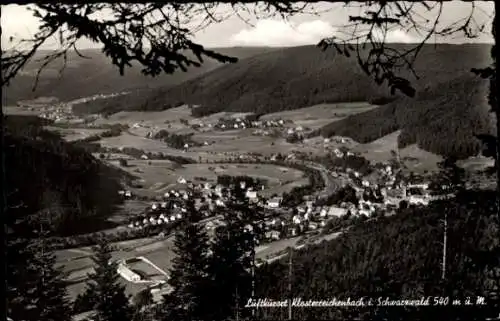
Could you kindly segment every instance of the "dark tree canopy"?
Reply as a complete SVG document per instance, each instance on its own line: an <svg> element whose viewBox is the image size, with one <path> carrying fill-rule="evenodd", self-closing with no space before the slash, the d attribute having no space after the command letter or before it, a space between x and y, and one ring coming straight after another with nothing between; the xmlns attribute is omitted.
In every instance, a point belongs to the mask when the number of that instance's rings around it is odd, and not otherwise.
<svg viewBox="0 0 500 321"><path fill-rule="evenodd" d="M205 56L224 62L236 62L235 58L219 54L191 40L195 32L202 30L211 24L221 22L235 15L248 23L252 19L275 17L287 18L299 14L320 13L312 3L230 1L206 3L144 3L38 4L31 9L41 23L39 31L30 39L14 39L20 43L11 50L2 50L2 86L9 82L51 37L58 36L59 49L39 60L40 70L58 58L66 59L69 49L77 50L77 40L86 39L103 45L103 53L109 58L122 74L134 63L141 65L143 74L154 76L163 73L172 73L179 69L184 70L190 66L199 66ZM448 25L440 27L439 20L445 7L445 2L397 2L371 1L364 3L343 3L344 8L360 8L360 14L349 16L349 23L341 27L339 34L323 40L318 45L324 49L332 47L340 54L355 57L365 72L374 77L377 83L387 82L392 91L399 90L411 97L415 92L408 80L400 77L397 72L403 68L411 68L424 43L436 36L450 36L461 33L470 38L478 37L490 19L478 19L478 15L485 13L472 2L470 14ZM415 31L421 35L422 41L408 49L398 50L387 44L387 33L396 28ZM193 53L197 60L187 57L186 52Z"/></svg>

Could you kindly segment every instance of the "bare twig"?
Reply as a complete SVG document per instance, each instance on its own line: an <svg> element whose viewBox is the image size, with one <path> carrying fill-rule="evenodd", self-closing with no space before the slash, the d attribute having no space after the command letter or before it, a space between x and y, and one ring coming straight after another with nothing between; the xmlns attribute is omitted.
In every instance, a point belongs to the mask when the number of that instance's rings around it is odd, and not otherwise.
<svg viewBox="0 0 500 321"><path fill-rule="evenodd" d="M2 85L8 85L23 67L32 60L36 52L54 35L58 35L60 47L57 52L46 56L37 73L34 85L36 89L42 70L57 58L65 58L68 50L74 49L80 57L84 57L76 48L77 41L84 38L103 44L103 52L119 70L122 75L135 61L139 62L145 75L155 76L161 73L172 73L179 68L185 70L187 66L200 66L198 62L187 57L185 51L191 51L201 62L203 55L224 62L236 62L236 58L221 55L206 49L201 45L193 42L191 38L194 31L199 31L214 23L218 23L228 18L229 14L217 15L223 3L175 3L127 3L115 3L65 4L42 3L34 6L33 13L41 22L41 27L32 39L23 40L21 44L29 46L27 50L12 50L8 52L2 52ZM307 12L308 4L280 2L240 3L232 2L233 13L240 17L241 12L251 13L253 8L253 16L257 18L278 16L284 18L295 14ZM199 26L192 26L194 19L202 17ZM112 14L101 15L106 11Z"/></svg>
<svg viewBox="0 0 500 321"><path fill-rule="evenodd" d="M448 36L460 33L464 34L467 38L476 38L487 23L479 24L475 16L477 7L475 3L471 2L471 9L468 15L453 22L441 30L438 26L443 10L444 2L438 2L429 3L423 2L395 2L375 1L364 5L365 11L358 15L349 17L350 23L340 29L353 31L344 38L332 37L322 40L318 45L324 49L334 47L336 51L343 55L350 56L350 52L355 51L358 62L366 73L373 76L378 84L387 83L393 92L398 90L412 97L416 92L407 80L395 74L400 69L409 70L415 78L419 78L413 66L424 45L432 36ZM396 48L387 44L389 32L397 29L414 32L421 37L417 43ZM350 49L347 45L352 43L357 44ZM339 45L343 45L344 49L340 49ZM352 4L351 8L357 6ZM343 34L339 32L338 37Z"/></svg>

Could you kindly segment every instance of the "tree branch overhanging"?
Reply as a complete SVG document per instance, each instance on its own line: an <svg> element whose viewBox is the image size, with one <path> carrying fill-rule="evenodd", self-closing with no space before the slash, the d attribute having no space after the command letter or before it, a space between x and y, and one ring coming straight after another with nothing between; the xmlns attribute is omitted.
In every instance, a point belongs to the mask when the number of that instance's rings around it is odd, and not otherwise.
<svg viewBox="0 0 500 321"><path fill-rule="evenodd" d="M349 17L350 24L343 27L351 32L345 32L345 38L340 36L323 39L318 45L321 49L326 50L333 47L340 54L348 57L355 55L363 71L374 78L377 84L387 83L393 94L398 90L405 95L412 97L416 94L416 90L411 84L409 80L397 75L400 70L409 70L414 77L418 79L418 75L413 68L415 61L423 47L432 37L447 37L458 34L463 34L467 38L475 38L483 32L489 20L480 22L475 17L476 13L481 10L474 2L469 3L471 7L468 15L457 20L443 28L439 28L439 22L443 12L445 2L399 2L371 1L366 4L364 13ZM398 49L391 47L387 38L389 32L394 30L402 30L406 32L412 31L421 37L418 42Z"/></svg>
<svg viewBox="0 0 500 321"><path fill-rule="evenodd" d="M43 62L38 71L38 77L45 67L59 58L64 58L69 50L75 49L78 41L85 38L103 45L102 51L118 69L121 75L135 63L142 67L142 73L153 77L163 73L170 74L179 69L185 70L190 66L199 66L205 56L223 63L235 63L237 59L207 49L192 40L193 33L201 30L214 23L218 23L233 15L238 15L244 10L253 18L259 19L278 16L284 18L299 13L304 13L309 5L285 2L258 2L253 5L241 3L220 14L218 12L223 3L175 3L110 3L74 4L38 4L32 9L34 16L40 20L42 26L32 39L22 39L19 43L26 50L2 50L2 86L8 85L24 66L35 58L35 53L55 35L60 35L59 50L42 57ZM189 58L189 52L195 55L196 59ZM102 13L107 13L105 20ZM249 9L253 6L253 12Z"/></svg>

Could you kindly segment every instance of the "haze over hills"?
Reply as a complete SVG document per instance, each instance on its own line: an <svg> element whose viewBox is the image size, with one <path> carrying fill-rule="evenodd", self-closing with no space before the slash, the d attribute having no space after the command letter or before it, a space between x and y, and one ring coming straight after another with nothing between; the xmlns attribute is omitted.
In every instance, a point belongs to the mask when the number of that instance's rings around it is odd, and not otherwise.
<svg viewBox="0 0 500 321"><path fill-rule="evenodd" d="M403 70L399 74L409 78L417 90L417 96L414 100L399 95L391 96L386 85L379 86L361 70L355 58L340 56L332 49L325 52L314 46L279 48L221 48L216 51L242 58L235 64L221 65L208 59L200 68L190 68L188 72L151 78L143 77L137 69L130 71L123 77L95 51L96 59L88 60L80 58L64 73L63 80L46 79L44 86L37 91L45 96L56 96L63 100L93 94L135 89L128 95L76 105L72 109L79 113L103 113L110 114L125 110L159 111L183 104L202 105L192 110L195 116L203 116L224 111L268 113L296 109L322 103L369 101L373 103L389 103L380 108L353 116L326 126L320 131L323 136L339 135L351 137L359 142L369 142L400 129L402 134L400 138L401 146L416 143L425 150L444 155L452 154L461 157L476 155L481 147L472 134L489 132L491 128L486 98L487 83L469 72L471 68L484 66L490 63L489 50L492 46L485 44L440 44L424 46L414 67L418 80L411 76L409 71ZM26 96L25 83L24 88L18 85L8 90L7 99ZM394 44L393 47L403 48L408 45Z"/></svg>
<svg viewBox="0 0 500 321"><path fill-rule="evenodd" d="M60 59L50 64L42 73L36 91L32 91L37 71L40 63L35 60L41 58L48 52L44 51L38 52L34 60L28 64L7 88L2 88L2 104L7 105L12 105L21 100L28 100L40 97L55 97L62 101L67 101L97 94L108 94L125 91L150 88L167 88L219 67L221 63L209 58L205 58L203 64L199 67L190 66L186 73L181 70L172 75L163 74L154 78L143 75L139 67L135 67L126 70L124 77L120 76L117 68L111 64L110 60L97 49L89 49L79 51L89 59L80 57L76 52L71 51L68 56L66 67L62 69L64 60ZM259 53L271 51L276 49L265 47L234 47L230 48L215 48L216 52L242 59Z"/></svg>
<svg viewBox="0 0 500 321"><path fill-rule="evenodd" d="M323 136L339 135L351 137L362 143L370 142L401 128L400 144L404 146L415 143L426 150L442 155L453 155L461 157L476 155L480 150L480 144L472 134L489 132L492 128L486 100L487 82L478 78L470 72L471 68L487 65L490 61L489 54L490 45L481 44L465 45L438 44L424 46L414 67L419 79L415 79L406 71L401 71L402 75L408 77L417 89L417 97L412 99L399 95L391 96L386 85L377 86L371 78L362 72L355 59L338 55L332 50L324 52L313 46L282 48L241 59L237 64L221 66L173 87L159 88L149 91L147 95L129 95L91 104L76 106L82 112L101 112L112 113L122 110L162 110L185 103L202 106L193 110L194 115L199 116L225 111L268 113L296 109L322 103L368 101L374 103L390 103L380 108L353 116L325 127L321 132ZM393 45L402 48L407 45Z"/></svg>
<svg viewBox="0 0 500 321"><path fill-rule="evenodd" d="M384 86L377 86L374 81L361 70L356 59L337 55L334 49L324 52L314 46L303 46L301 47L284 48L243 59L237 64L223 66L174 87L159 90L158 94L149 98L142 107L148 110L160 109L183 102L203 105L198 114L206 114L224 111L262 112L266 113L294 109L325 102L345 102L375 100L383 96L389 96L389 90ZM442 44L438 45L428 45L423 48L415 66L415 70L420 79L417 81L410 78L418 89L424 89L469 73L470 68L484 65L489 62L489 45L457 45ZM409 71L400 71L403 76L409 76ZM394 45L404 49L406 45ZM457 63L456 57L460 57L460 63Z"/></svg>

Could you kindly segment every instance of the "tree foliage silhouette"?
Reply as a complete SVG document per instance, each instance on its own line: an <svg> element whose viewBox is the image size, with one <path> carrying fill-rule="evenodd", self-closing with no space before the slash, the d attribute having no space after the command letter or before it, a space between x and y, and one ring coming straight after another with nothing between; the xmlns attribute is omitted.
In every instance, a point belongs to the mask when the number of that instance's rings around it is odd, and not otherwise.
<svg viewBox="0 0 500 321"><path fill-rule="evenodd" d="M53 253L47 250L46 235L39 230L33 233L34 217L18 216L16 221L6 220L7 239L5 256L6 260L6 314L14 320L67 321L71 320L71 310L67 295L63 272L55 266L55 257ZM11 216L21 214L26 208L22 205L12 208L4 214Z"/></svg>
<svg viewBox="0 0 500 321"><path fill-rule="evenodd" d="M95 272L89 275L89 279L86 291L88 296L92 298L93 308L95 312L95 319L101 321L127 321L132 320L132 310L129 301L129 299L125 293L125 288L119 282L119 276L117 272L118 263L111 260L112 248L104 238L100 238L94 249L94 255L93 259L95 266Z"/></svg>
<svg viewBox="0 0 500 321"><path fill-rule="evenodd" d="M162 320L204 320L206 313L209 294L207 290L209 284L208 269L208 237L203 229L202 225L196 224L199 220L197 212L192 201L188 201L186 205L188 216L184 224L175 234L174 247L175 258L173 260L173 265L170 271L170 277L167 284L172 287L172 292L164 296L164 300L159 312L159 318Z"/></svg>
<svg viewBox="0 0 500 321"><path fill-rule="evenodd" d="M308 11L308 4L281 2L262 2L251 5L243 2L228 2L230 12L221 10L220 3L188 4L177 3L161 4L156 3L142 4L38 4L31 10L41 23L39 31L30 39L22 39L17 47L2 51L2 86L9 83L51 36L59 35L59 49L38 61L40 67L35 84L41 71L54 60L67 57L68 50L76 48L77 41L84 38L103 44L103 52L122 73L134 63L141 64L143 74L155 76L161 73L172 73L179 69L185 70L187 66L198 65L203 62L203 56L210 57L222 62L236 62L235 58L222 55L207 49L191 40L193 34L211 24L220 22L232 15L242 16L242 12L257 18L280 16L284 18ZM415 96L415 89L409 80L401 76L400 70L410 70L417 79L413 66L424 44L434 37L449 37L461 33L467 38L475 38L486 29L488 20L478 21L476 14L482 10L472 1L469 14L445 26L439 24L445 5L444 1L430 3L426 2L371 1L366 3L345 5L362 9L360 14L349 16L349 24L341 27L341 33L321 41L318 46L325 50L333 47L339 54L355 58L363 70L379 84L387 84L393 94L397 91L408 96ZM413 30L423 36L419 42L406 48L396 49L388 43L388 33L396 29ZM497 70L494 60L492 67L473 70L484 78L490 78L490 102L494 113L500 113L497 107ZM186 50L192 52L198 61L193 60L185 55ZM498 55L498 46L493 46L492 58ZM109 12L108 19L101 17L103 12ZM497 168L498 183L500 183L500 168ZM491 31L496 41L495 28ZM197 18L200 23L193 25ZM496 118L500 125L500 117ZM500 126L496 127L500 134Z"/></svg>
<svg viewBox="0 0 500 321"><path fill-rule="evenodd" d="M254 249L254 230L253 223L260 216L256 207L251 205L237 182L235 188L232 189L232 199L226 204L227 208L223 209L223 213L225 225L217 228L211 244L211 254L209 268L212 290L220 294L211 300L211 305L213 309L212 319L219 320L231 318L248 316L248 309L242 308L251 296L252 290L252 278L251 271L253 263Z"/></svg>

